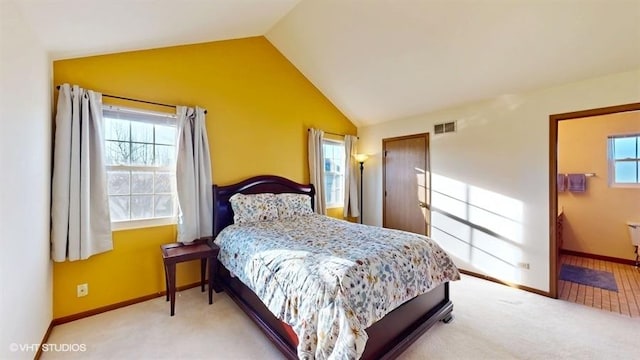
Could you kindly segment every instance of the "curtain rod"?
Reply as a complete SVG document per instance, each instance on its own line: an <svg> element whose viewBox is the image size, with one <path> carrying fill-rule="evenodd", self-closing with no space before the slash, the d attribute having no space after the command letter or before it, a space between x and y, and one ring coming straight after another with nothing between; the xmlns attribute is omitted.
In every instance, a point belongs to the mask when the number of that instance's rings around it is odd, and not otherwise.
<svg viewBox="0 0 640 360"><path fill-rule="evenodd" d="M155 105L175 108L177 105L161 103L143 100L132 98L124 97L113 95L102 93L102 96L107 97L124 100L137 102ZM56 86L57 91L58 90L60 89L60 85ZM205 108L204 112L206 115L207 111Z"/></svg>
<svg viewBox="0 0 640 360"><path fill-rule="evenodd" d="M343 136L343 137L347 135L343 134L342 134L330 132L324 131L324 133L337 136ZM308 129L308 133L310 130L312 129ZM359 137L357 136L355 137L359 139Z"/></svg>

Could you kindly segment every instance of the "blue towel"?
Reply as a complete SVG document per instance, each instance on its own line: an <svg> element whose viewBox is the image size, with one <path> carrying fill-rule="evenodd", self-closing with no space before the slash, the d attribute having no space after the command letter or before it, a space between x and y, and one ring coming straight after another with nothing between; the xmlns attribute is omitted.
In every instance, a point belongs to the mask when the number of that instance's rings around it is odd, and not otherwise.
<svg viewBox="0 0 640 360"><path fill-rule="evenodd" d="M586 178L585 174L567 174L567 185L568 191L573 192L585 192L586 190Z"/></svg>
<svg viewBox="0 0 640 360"><path fill-rule="evenodd" d="M566 190L566 175L564 174L558 174L557 177L557 191L560 192L565 192Z"/></svg>

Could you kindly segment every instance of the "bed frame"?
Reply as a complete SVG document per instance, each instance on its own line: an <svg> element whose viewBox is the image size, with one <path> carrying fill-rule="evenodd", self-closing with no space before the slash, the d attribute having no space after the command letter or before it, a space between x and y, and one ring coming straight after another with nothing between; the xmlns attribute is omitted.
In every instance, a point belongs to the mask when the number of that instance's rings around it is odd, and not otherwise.
<svg viewBox="0 0 640 360"><path fill-rule="evenodd" d="M449 283L447 282L426 293L406 302L366 329L369 338L361 359L394 359L425 332L440 320L448 324L452 319L453 305L449 298ZM237 304L263 331L272 343L289 359L297 359L297 337L290 326L276 318L253 292L235 277L230 276L229 271L220 263L216 291L224 290ZM303 185L278 176L264 175L247 179L238 183L226 186L213 185L213 199L214 205L213 216L214 238L227 226L233 223L233 212L228 199L236 193L248 194L265 193L297 193L310 195L313 208L315 191L313 185Z"/></svg>

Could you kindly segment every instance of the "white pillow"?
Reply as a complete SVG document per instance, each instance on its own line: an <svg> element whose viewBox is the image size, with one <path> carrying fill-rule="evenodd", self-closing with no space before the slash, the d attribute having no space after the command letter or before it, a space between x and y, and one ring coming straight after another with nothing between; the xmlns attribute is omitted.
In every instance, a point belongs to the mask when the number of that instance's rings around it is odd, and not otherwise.
<svg viewBox="0 0 640 360"><path fill-rule="evenodd" d="M277 202L278 217L281 219L292 218L298 216L304 216L313 214L313 210L311 206L311 197L303 194L287 193L275 194Z"/></svg>
<svg viewBox="0 0 640 360"><path fill-rule="evenodd" d="M234 223L240 224L245 223L249 223L263 221L270 221L278 219L278 210L275 195L271 193L263 193L259 194L251 194L247 195L241 194L236 194L231 197L230 201L234 214Z"/></svg>

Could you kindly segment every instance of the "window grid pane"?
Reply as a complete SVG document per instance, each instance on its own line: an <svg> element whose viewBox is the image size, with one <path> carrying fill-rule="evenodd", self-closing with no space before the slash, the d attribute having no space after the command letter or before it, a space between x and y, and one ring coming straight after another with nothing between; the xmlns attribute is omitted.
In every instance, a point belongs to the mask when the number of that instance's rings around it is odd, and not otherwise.
<svg viewBox="0 0 640 360"><path fill-rule="evenodd" d="M105 153L107 164L112 165L124 165L129 164L130 154L130 143L123 141L115 141L107 140L105 143Z"/></svg>
<svg viewBox="0 0 640 360"><path fill-rule="evenodd" d="M126 171L107 171L108 185L108 195L130 195L130 172Z"/></svg>
<svg viewBox="0 0 640 360"><path fill-rule="evenodd" d="M634 137L623 137L619 138L614 138L614 160L629 159L638 159L638 153L637 148L638 138Z"/></svg>
<svg viewBox="0 0 640 360"><path fill-rule="evenodd" d="M107 140L130 141L130 122L128 121L106 117L104 118L105 124L105 139Z"/></svg>
<svg viewBox="0 0 640 360"><path fill-rule="evenodd" d="M148 143L154 143L154 128L153 124L143 123L131 121L131 142Z"/></svg>
<svg viewBox="0 0 640 360"><path fill-rule="evenodd" d="M137 172L131 172L131 194L153 194L154 188L153 184L154 178L154 171L141 172L135 171Z"/></svg>
<svg viewBox="0 0 640 360"><path fill-rule="evenodd" d="M153 195L131 195L131 219L147 219L153 217Z"/></svg>
<svg viewBox="0 0 640 360"><path fill-rule="evenodd" d="M626 184L630 184L637 183L637 162L624 161L620 161L615 163L615 179L616 183Z"/></svg>
<svg viewBox="0 0 640 360"><path fill-rule="evenodd" d="M154 186L154 193L159 194L157 193L162 193L171 194L171 180L174 175L171 172L159 171L155 173Z"/></svg>
<svg viewBox="0 0 640 360"><path fill-rule="evenodd" d="M111 218L112 221L121 221L130 219L130 196L110 196L109 199Z"/></svg>
<svg viewBox="0 0 640 360"><path fill-rule="evenodd" d="M175 136L176 136L174 127L165 126L161 125L155 125L155 143L159 144L170 145L175 145L175 140L176 142Z"/></svg>
<svg viewBox="0 0 640 360"><path fill-rule="evenodd" d="M154 213L156 217L167 217L173 215L173 198L170 194L168 195L156 195L154 198Z"/></svg>

